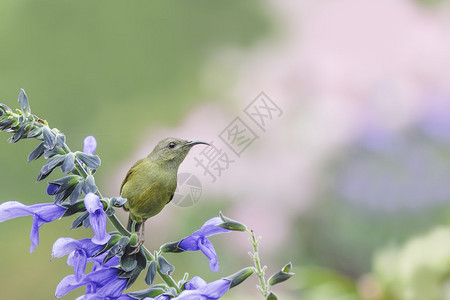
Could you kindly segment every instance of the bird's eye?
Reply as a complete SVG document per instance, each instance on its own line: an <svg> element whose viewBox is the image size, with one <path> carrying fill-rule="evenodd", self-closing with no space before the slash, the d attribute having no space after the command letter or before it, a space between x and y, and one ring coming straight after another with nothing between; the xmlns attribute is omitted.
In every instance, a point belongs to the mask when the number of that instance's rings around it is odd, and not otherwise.
<svg viewBox="0 0 450 300"><path fill-rule="evenodd" d="M170 142L168 145L168 147L172 149L173 148L177 145L173 142Z"/></svg>

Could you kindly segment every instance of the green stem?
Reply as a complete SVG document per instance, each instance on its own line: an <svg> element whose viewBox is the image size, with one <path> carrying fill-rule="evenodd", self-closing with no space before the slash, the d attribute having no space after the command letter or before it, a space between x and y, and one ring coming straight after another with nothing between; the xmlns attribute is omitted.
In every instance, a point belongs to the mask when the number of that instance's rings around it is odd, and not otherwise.
<svg viewBox="0 0 450 300"><path fill-rule="evenodd" d="M174 279L169 275L164 274L158 269L157 271L160 276L167 285L176 289L177 293L180 294L181 292L181 291Z"/></svg>
<svg viewBox="0 0 450 300"><path fill-rule="evenodd" d="M250 255L253 259L255 267L256 274L259 280L260 284L259 290L264 297L267 297L269 294L268 285L266 284L265 277L265 267L261 267L261 263L258 251L258 246L261 239L260 236L257 240L252 229L250 232L248 229L246 233L249 233L251 237L249 239L253 247L253 253L249 253Z"/></svg>

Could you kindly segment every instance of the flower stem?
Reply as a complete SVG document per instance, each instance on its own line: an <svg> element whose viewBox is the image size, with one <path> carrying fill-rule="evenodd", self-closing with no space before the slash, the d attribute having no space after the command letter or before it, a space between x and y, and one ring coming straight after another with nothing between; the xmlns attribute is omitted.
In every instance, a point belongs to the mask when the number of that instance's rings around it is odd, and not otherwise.
<svg viewBox="0 0 450 300"><path fill-rule="evenodd" d="M246 230L250 235L249 241L250 241L253 247L253 253L249 252L249 254L252 258L255 266L255 272L259 280L260 284L258 288L262 295L266 298L269 294L268 285L266 284L265 277L265 271L266 267L261 267L261 263L258 251L258 246L260 242L261 238L261 237L256 238L253 231Z"/></svg>

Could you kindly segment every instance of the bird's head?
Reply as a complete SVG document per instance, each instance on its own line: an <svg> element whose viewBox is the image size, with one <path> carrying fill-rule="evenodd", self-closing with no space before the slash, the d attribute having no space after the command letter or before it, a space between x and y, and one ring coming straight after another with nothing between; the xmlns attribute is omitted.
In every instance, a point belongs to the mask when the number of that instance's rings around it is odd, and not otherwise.
<svg viewBox="0 0 450 300"><path fill-rule="evenodd" d="M166 138L158 143L148 157L149 158L154 161L157 161L163 164L174 167L178 168L192 147L200 144L209 145L208 143L201 141L197 140L189 141L181 139L175 138Z"/></svg>

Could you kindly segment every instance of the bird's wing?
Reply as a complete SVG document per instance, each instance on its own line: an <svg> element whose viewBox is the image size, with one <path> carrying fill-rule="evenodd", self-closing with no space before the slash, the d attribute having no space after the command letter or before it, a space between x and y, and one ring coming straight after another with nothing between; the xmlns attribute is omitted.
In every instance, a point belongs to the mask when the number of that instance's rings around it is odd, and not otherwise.
<svg viewBox="0 0 450 300"><path fill-rule="evenodd" d="M139 160L130 168L130 169L127 173L121 185L120 190L120 195L122 192L123 187L127 181L133 177L134 173L135 169L136 171L137 166L139 166L143 159Z"/></svg>

